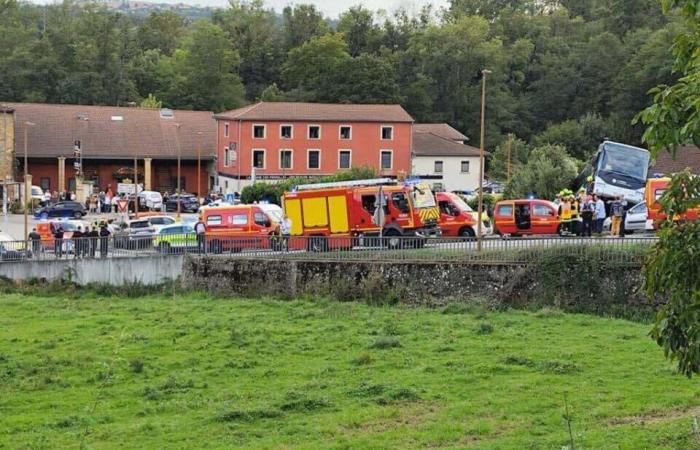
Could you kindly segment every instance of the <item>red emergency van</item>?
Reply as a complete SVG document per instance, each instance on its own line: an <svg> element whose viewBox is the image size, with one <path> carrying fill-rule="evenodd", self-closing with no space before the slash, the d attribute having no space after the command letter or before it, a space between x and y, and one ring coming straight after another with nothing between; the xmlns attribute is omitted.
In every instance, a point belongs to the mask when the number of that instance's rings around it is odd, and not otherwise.
<svg viewBox="0 0 700 450"><path fill-rule="evenodd" d="M224 251L237 251L254 248L268 248L274 240L269 238L278 232L278 228L282 218L282 210L279 206L272 204L254 204L252 205L245 205L210 207L203 207L200 211L200 217L206 226L206 244L209 250L214 253L220 253Z"/></svg>
<svg viewBox="0 0 700 450"><path fill-rule="evenodd" d="M645 201L647 205L648 214L647 218L653 220L655 229L657 228L660 222L666 219L666 215L662 212L659 200L663 195L671 180L670 178L655 178L648 180L645 190ZM697 208L693 208L688 210L684 217L675 218L674 220L698 220L700 210Z"/></svg>
<svg viewBox="0 0 700 450"><path fill-rule="evenodd" d="M557 205L549 201L537 199L517 199L497 202L494 209L494 224L496 232L501 235L521 236L524 235L550 235L559 233L561 221L558 215L558 209Z"/></svg>
<svg viewBox="0 0 700 450"><path fill-rule="evenodd" d="M472 237L476 236L477 230L477 215L458 194L447 192L436 192L435 194L440 213L439 226L443 236L455 236ZM483 233L486 227L482 227L482 233Z"/></svg>

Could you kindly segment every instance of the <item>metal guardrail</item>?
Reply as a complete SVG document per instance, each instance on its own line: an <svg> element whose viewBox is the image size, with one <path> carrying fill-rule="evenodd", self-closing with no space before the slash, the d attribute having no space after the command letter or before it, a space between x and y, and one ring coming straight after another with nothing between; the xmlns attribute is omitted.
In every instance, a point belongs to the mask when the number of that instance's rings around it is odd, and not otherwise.
<svg viewBox="0 0 700 450"><path fill-rule="evenodd" d="M225 255L234 257L287 260L446 262L503 264L524 264L536 261L544 252L575 256L596 253L596 261L619 265L638 265L642 263L652 245L659 240L654 237L630 237L622 238L600 237L554 237L550 236L506 239L496 238L483 239L480 252L475 238L428 238L391 236L381 237L294 237L268 236L251 237L208 235L203 238L191 234L169 235L91 237L35 241L0 241L0 262L92 258L129 258L159 255Z"/></svg>

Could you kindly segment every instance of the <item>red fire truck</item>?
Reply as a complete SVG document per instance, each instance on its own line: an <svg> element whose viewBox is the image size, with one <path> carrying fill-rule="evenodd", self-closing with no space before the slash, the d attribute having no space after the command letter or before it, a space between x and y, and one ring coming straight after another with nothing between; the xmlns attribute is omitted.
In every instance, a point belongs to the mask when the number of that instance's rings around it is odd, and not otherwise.
<svg viewBox="0 0 700 450"><path fill-rule="evenodd" d="M433 193L428 185L407 183L399 184L394 180L386 178L377 179L303 185L290 192L286 192L283 197L283 206L286 214L292 222L292 238L289 247L296 248L304 246L308 249L317 251L338 247L350 248L365 243L364 239L381 235L387 238L382 243L395 249L401 245L401 237L417 237L419 242L424 238L439 235L438 221L440 216ZM302 239L294 238L303 235Z"/></svg>

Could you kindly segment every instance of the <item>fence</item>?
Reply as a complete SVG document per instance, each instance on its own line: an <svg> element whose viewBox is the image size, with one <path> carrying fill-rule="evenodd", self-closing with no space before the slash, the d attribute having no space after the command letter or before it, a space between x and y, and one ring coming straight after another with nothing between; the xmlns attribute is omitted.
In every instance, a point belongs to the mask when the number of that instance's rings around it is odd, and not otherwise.
<svg viewBox="0 0 700 450"><path fill-rule="evenodd" d="M155 236L124 235L33 241L0 241L0 262L71 258L123 258L144 256L193 254L226 255L245 258L266 258L300 260L366 261L447 262L505 264L524 264L535 261L545 252L557 252L574 256L596 252L599 260L618 265L640 265L657 239L653 237L595 238L572 237L488 238L482 240L480 251L474 238L366 237L307 237L295 236L288 238L276 236L243 237L209 235L199 240L195 234L163 234Z"/></svg>

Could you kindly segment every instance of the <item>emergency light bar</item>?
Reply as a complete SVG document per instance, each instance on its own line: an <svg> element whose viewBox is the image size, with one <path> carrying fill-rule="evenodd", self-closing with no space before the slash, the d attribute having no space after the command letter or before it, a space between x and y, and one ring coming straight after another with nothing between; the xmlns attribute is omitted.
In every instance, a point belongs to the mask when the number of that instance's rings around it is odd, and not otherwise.
<svg viewBox="0 0 700 450"><path fill-rule="evenodd" d="M376 179L355 180L336 182L316 183L300 185L296 186L296 191L301 191L319 189L325 189L349 187L362 187L367 186L390 185L396 184L396 180L389 178L380 178Z"/></svg>

